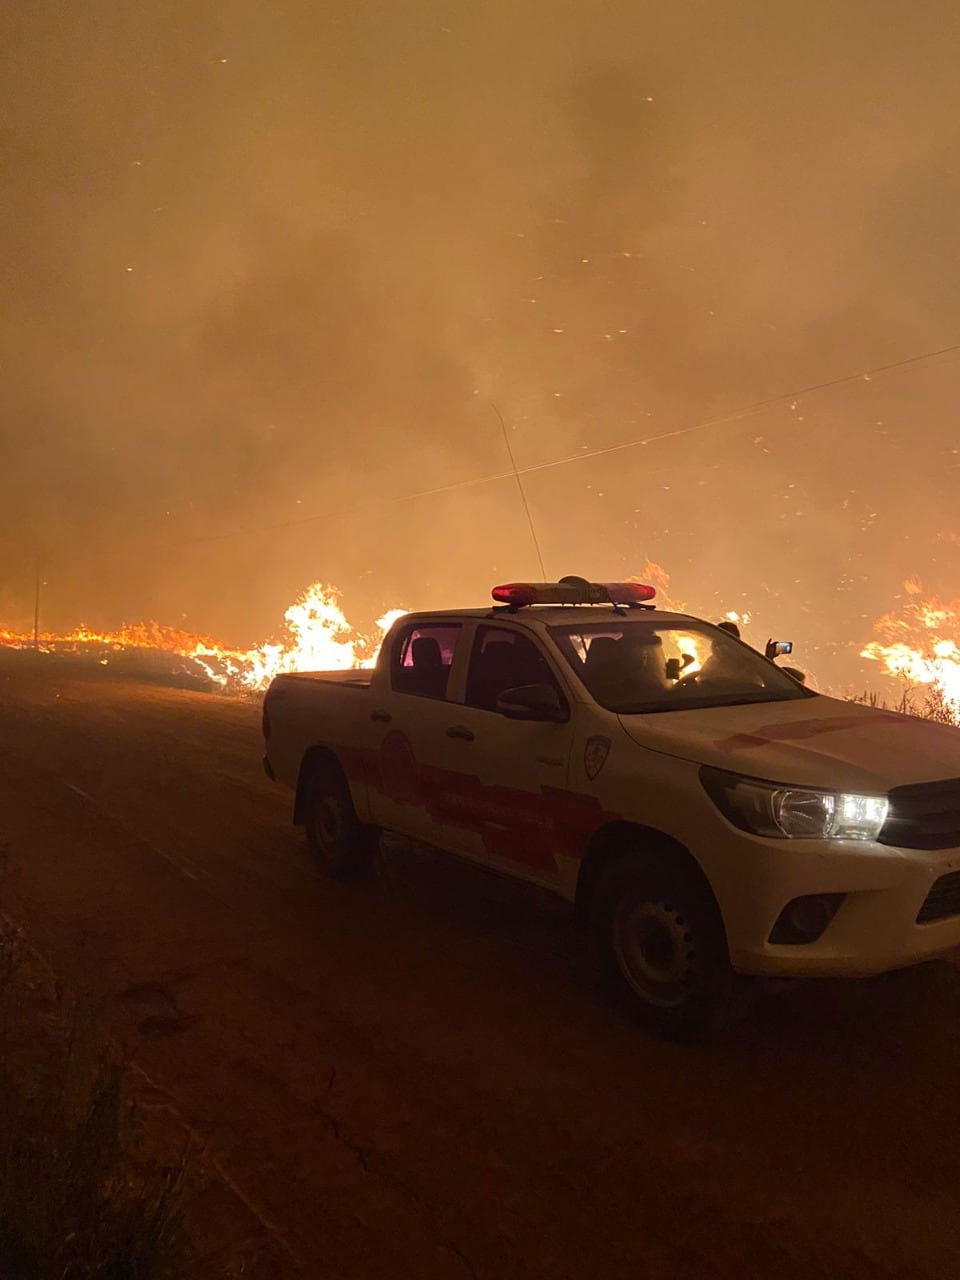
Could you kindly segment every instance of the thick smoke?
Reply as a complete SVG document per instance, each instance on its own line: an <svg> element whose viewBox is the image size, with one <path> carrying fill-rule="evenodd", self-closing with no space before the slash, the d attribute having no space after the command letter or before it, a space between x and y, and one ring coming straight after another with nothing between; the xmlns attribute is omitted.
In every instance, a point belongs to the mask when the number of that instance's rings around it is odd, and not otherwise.
<svg viewBox="0 0 960 1280"><path fill-rule="evenodd" d="M960 108L951 5L706 3L424 3L419 6L142 0L136 5L42 1L5 7L0 23L0 90L5 158L0 487L0 620L22 626L31 615L35 556L45 557L45 620L53 627L153 616L246 644L271 630L300 586L317 577L341 585L348 613L365 623L391 604L437 606L482 600L491 579L539 573L515 482L501 479L397 503L396 498L509 471L495 405L522 470L648 436L652 443L527 473L525 483L548 573L632 573L650 557L669 569L674 590L697 610L752 609L760 631L787 630L829 675L856 674L856 651L909 572L951 596L958 455L953 420L960 362L946 357L805 396L700 432L667 434L788 393L960 341L954 150Z"/></svg>

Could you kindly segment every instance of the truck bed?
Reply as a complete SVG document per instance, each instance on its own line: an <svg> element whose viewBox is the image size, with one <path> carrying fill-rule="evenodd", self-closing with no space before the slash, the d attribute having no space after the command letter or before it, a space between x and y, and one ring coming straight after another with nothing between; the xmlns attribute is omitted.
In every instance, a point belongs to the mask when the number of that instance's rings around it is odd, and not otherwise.
<svg viewBox="0 0 960 1280"><path fill-rule="evenodd" d="M285 685L299 682L324 683L365 689L370 687L373 672L369 669L345 669L347 670L284 673L276 678L276 683Z"/></svg>

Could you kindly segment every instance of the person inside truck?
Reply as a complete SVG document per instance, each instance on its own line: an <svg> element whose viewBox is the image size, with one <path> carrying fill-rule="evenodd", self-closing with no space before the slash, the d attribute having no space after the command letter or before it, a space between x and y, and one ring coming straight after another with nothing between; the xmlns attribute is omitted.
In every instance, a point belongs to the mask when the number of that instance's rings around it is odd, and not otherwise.
<svg viewBox="0 0 960 1280"><path fill-rule="evenodd" d="M718 629L725 631L739 640L742 639L739 627L735 621L725 619L716 624ZM806 684L806 674L802 671L791 666L782 666L780 669L802 684Z"/></svg>
<svg viewBox="0 0 960 1280"><path fill-rule="evenodd" d="M583 680L594 697L604 705L613 700L625 700L631 702L646 702L660 698L670 687L662 641L655 632L642 632L638 630L636 634L628 633L620 637L603 635L595 636L590 643L583 666Z"/></svg>
<svg viewBox="0 0 960 1280"><path fill-rule="evenodd" d="M559 650L596 701L608 709L623 714L686 709L697 705L716 706L761 701L777 701L807 696L802 687L743 643L707 624L690 620L679 626L637 621L615 630L609 625L556 625L550 629ZM684 674L682 663L691 649L697 657Z"/></svg>
<svg viewBox="0 0 960 1280"><path fill-rule="evenodd" d="M688 681L702 688L718 682L742 681L746 686L757 685L760 680L749 647L726 644L712 644L709 652L698 671L691 676L684 677L680 683ZM730 627L737 624L721 625L717 629L732 634Z"/></svg>

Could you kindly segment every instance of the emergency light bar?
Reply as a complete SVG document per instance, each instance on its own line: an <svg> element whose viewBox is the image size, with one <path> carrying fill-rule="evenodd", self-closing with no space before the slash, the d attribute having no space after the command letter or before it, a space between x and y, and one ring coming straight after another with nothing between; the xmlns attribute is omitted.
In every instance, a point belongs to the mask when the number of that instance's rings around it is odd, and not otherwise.
<svg viewBox="0 0 960 1280"><path fill-rule="evenodd" d="M568 577L554 583L514 583L497 586L492 589L492 597L497 603L515 609L535 605L560 605L607 604L637 607L655 597L655 587L638 583L590 583L581 578Z"/></svg>

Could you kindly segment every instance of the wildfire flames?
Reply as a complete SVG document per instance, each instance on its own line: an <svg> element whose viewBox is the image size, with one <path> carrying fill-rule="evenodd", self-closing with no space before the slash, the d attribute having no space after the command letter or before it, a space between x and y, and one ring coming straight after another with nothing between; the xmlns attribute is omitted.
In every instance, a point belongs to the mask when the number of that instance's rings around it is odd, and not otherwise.
<svg viewBox="0 0 960 1280"><path fill-rule="evenodd" d="M125 653L165 655L186 661L192 673L205 675L213 684L232 692L261 691L280 673L301 670L338 670L373 667L386 632L406 610L393 608L376 622L374 634L358 633L352 628L341 607L338 590L315 582L286 610L281 638L247 650L225 647L213 639L152 622L124 626L112 633L99 633L83 626L65 634L39 633L39 649L48 653L85 654L108 666L114 656ZM900 613L883 615L874 626L877 637L861 650L861 656L880 663L886 674L902 679L904 686L903 708L960 725L960 646L953 637L960 635L960 601L948 603L923 596L922 584L912 579L905 584L907 602ZM659 566L647 563L641 580L655 582L667 607L682 609L682 603L669 600L669 577ZM24 649L34 648L34 635L0 628L0 646ZM727 618L748 625L749 615L728 613ZM920 689L926 704L918 706L911 694ZM692 641L687 647L700 665Z"/></svg>
<svg viewBox="0 0 960 1280"><path fill-rule="evenodd" d="M373 666L386 631L405 610L394 608L377 621L375 635L356 634L339 606L337 590L315 582L286 610L283 639L247 650L226 648L212 639L154 623L127 625L113 633L99 633L82 626L67 634L40 633L39 648L47 652L88 653L93 650L118 652L133 650L162 653L191 661L219 687L241 690L263 690L277 674L297 670L338 670ZM0 645L18 648L33 648L34 636L0 629ZM109 655L98 659L105 665L110 662Z"/></svg>
<svg viewBox="0 0 960 1280"><path fill-rule="evenodd" d="M960 723L960 648L953 637L960 633L960 601L946 603L935 598L922 599L922 586L917 580L909 580L904 585L909 599L901 614L884 615L874 626L879 639L871 642L861 651L861 656L881 663L887 673L900 677L908 688L920 686L925 689L933 710L942 709L940 718Z"/></svg>

